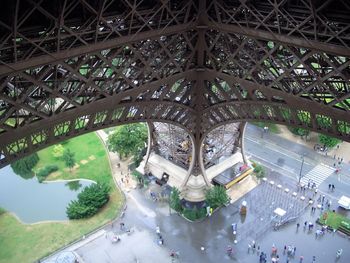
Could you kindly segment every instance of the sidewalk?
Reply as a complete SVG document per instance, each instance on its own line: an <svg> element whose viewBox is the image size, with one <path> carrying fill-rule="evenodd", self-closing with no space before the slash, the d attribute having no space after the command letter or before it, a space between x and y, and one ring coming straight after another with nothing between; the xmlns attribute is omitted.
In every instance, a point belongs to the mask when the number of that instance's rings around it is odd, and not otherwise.
<svg viewBox="0 0 350 263"><path fill-rule="evenodd" d="M279 136L290 141L292 141L305 146L312 150L313 150L315 144L320 144L318 138L318 133L312 132L310 132L309 139L307 140L303 139L299 136L295 135L289 131L287 127L283 125L277 125L281 133L277 135ZM338 157L343 158L343 163L349 164L350 162L350 143L346 142L342 141L344 142L339 143L339 147L335 147L332 149L328 151L327 155L319 154L324 156L325 158L332 161L335 154L337 160Z"/></svg>
<svg viewBox="0 0 350 263"><path fill-rule="evenodd" d="M122 191L127 192L128 192L132 189L134 189L137 187L137 183L131 175L130 171L128 167L131 163L133 159L129 158L125 160L121 160L119 156L119 154L112 152L108 151L112 172L113 177L120 187ZM108 134L103 130L99 130L95 132L101 139L105 145L107 150L107 144Z"/></svg>

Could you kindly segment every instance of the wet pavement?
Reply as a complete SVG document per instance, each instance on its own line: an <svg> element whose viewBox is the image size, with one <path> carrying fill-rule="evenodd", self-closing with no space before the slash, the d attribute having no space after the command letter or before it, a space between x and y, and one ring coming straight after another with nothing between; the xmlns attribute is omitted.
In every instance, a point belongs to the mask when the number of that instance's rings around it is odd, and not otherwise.
<svg viewBox="0 0 350 263"><path fill-rule="evenodd" d="M256 206L263 206L265 202L251 203L259 194L262 200L271 186L265 183L259 186L234 204L216 211L210 218L206 218L203 222L195 223L188 222L169 209L167 202L151 201L148 189L138 189L130 191L127 195L128 205L124 218L114 223L112 228L107 229L109 236L114 232L121 237L121 242L113 245L108 237L102 236L89 244L79 248L76 252L87 262L171 262L170 251L178 251L180 255L176 262L235 262L250 263L259 262L256 248L255 253L248 253L248 244L255 240L257 246L260 246L260 250L270 254L273 243L279 250L280 262L286 262L287 255L283 253L284 245L296 246L297 250L294 259L292 256L289 262L299 262L299 257L304 256L304 262L312 262L312 256L316 256L316 262L335 262L335 255L338 248L343 248L343 254L337 262L350 262L350 254L350 240L337 233L327 233L323 236L316 239L315 232L317 225L313 231L303 230L303 221L310 221L315 222L320 211L311 214L309 206L299 219L282 227L276 231L271 228L263 229L269 219L258 217L256 213ZM246 217L241 217L239 213L239 205L244 198L248 203L248 213ZM233 244L235 239L232 233L231 224L234 222L238 224L237 244ZM131 228L135 230L130 236L120 230L120 222L124 222L126 228ZM158 239L155 229L159 226L164 243L162 246L157 244ZM231 258L225 253L228 245L234 246L234 253ZM297 221L302 225L297 232L296 225ZM159 186L151 184L153 192ZM201 247L205 247L205 251L201 251ZM266 208L271 204L265 203Z"/></svg>
<svg viewBox="0 0 350 263"><path fill-rule="evenodd" d="M284 246L296 246L296 252L294 257L289 257L289 262L300 262L300 256L304 257L304 263L311 263L314 255L317 263L330 263L334 262L345 263L350 262L350 239L338 233L330 232L321 237L316 238L315 231L320 228L316 223L313 231L304 230L303 225L305 221L314 223L321 212L318 208L315 213L311 213L311 206L306 205L309 197L317 200L319 196L325 194L326 198L332 201L331 209L337 209L336 203L338 196L345 192L350 193L348 178L343 176L340 181L338 174L330 175L319 187L318 197L313 196L314 191L300 192L296 185L296 176L289 176L277 169L268 170L268 182L263 183L234 203L217 211L210 217L201 222L193 223L189 222L170 210L166 199L153 200L149 192L161 192L162 188L152 182L148 188L130 190L126 193L127 207L124 216L105 228L106 234L101 234L89 243L75 246L74 251L82 257L83 262L151 262L229 262L252 263L259 262L258 249L265 252L268 256L268 262L272 262L270 255L273 244L278 248L279 262L287 262L287 254L283 251ZM283 205L287 211L292 204L295 211L301 216L274 231L271 222L271 217L275 208ZM239 206L244 199L248 204L248 214L243 218L239 213ZM156 231L158 225L165 244L158 245L159 238ZM296 149L296 154L305 150L302 146L287 147L288 151ZM336 182L336 192L327 191L330 182ZM110 241L114 234L120 236L121 241L115 244ZM232 234L231 223L237 223L237 237ZM125 225L125 229L132 229L132 233L128 235L125 231L119 228L122 221ZM228 257L226 250L228 245L233 246L233 255ZM336 261L336 250L343 248L343 255ZM173 260L170 256L171 251L179 252L179 258ZM254 254L251 248L248 254L248 245L252 245L253 239L256 243ZM311 168L319 162L318 157L310 161ZM298 194L295 200L290 196L294 191ZM306 196L306 201L300 201L300 195ZM288 194L284 192L285 187L291 189ZM270 179L275 182L274 187L269 184ZM298 230L296 226L298 221L301 225ZM277 189L277 184L281 184L281 189ZM293 166L293 161L287 164ZM234 245L234 239L239 243ZM299 165L296 161L294 167Z"/></svg>

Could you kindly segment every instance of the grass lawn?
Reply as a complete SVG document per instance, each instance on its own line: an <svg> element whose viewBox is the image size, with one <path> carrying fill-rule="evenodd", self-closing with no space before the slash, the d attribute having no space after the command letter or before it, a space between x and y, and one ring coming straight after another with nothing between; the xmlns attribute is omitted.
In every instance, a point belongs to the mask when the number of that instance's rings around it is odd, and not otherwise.
<svg viewBox="0 0 350 263"><path fill-rule="evenodd" d="M327 213L328 215L326 225L330 226L334 229L338 229L341 224L342 221L344 221L350 224L350 219L339 214L332 212L328 211ZM323 224L325 224L324 215L324 213L320 218L320 222Z"/></svg>
<svg viewBox="0 0 350 263"><path fill-rule="evenodd" d="M251 122L252 124L257 126L263 128L266 126L270 129L267 131L277 134L281 133L280 132L280 131L276 124L272 123L264 122Z"/></svg>
<svg viewBox="0 0 350 263"><path fill-rule="evenodd" d="M109 203L96 215L90 219L69 221L62 223L42 223L30 225L21 224L14 216L8 213L2 213L0 208L0 263L32 262L50 253L80 237L114 218L120 210L123 204L123 197L119 190L116 188L112 178L106 152L103 145L94 132L71 139L62 146L68 148L75 153L75 160L80 165L71 172L65 166L63 162L55 159L52 155L52 150L53 146L38 152L40 160L34 170L37 170L48 164L55 164L59 166L59 171L54 173L46 179L51 180L64 179L85 178L106 183L111 186L111 197ZM83 160L84 165L79 161Z"/></svg>

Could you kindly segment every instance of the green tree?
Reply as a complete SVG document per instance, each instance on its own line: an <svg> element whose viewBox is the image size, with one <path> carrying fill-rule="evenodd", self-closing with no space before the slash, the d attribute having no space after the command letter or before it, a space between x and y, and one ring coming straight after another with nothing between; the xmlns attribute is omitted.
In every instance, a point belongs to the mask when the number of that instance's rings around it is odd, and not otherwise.
<svg viewBox="0 0 350 263"><path fill-rule="evenodd" d="M63 154L62 158L65 163L66 166L71 170L74 166L75 162L74 153L71 152L70 149L66 149Z"/></svg>
<svg viewBox="0 0 350 263"><path fill-rule="evenodd" d="M325 145L326 147L331 148L335 147L335 146L341 142L342 141L338 139L333 137L322 134L319 134L319 139L320 143Z"/></svg>
<svg viewBox="0 0 350 263"><path fill-rule="evenodd" d="M59 158L63 157L64 151L65 150L63 146L61 145L63 144L56 144L58 145L54 145L52 153L55 158Z"/></svg>
<svg viewBox="0 0 350 263"><path fill-rule="evenodd" d="M221 206L225 204L229 201L229 197L228 196L225 188L221 186L214 186L206 192L206 201L210 207L214 208L214 209Z"/></svg>
<svg viewBox="0 0 350 263"><path fill-rule="evenodd" d="M254 171L256 175L257 178L263 178L265 175L265 170L263 166L259 164L255 164L254 167Z"/></svg>
<svg viewBox="0 0 350 263"><path fill-rule="evenodd" d="M67 207L66 212L69 219L78 219L87 218L92 216L98 212L100 208L102 208L109 200L109 193L110 189L107 185L103 184L97 183L84 188L82 192L78 194L78 199L71 201Z"/></svg>
<svg viewBox="0 0 350 263"><path fill-rule="evenodd" d="M116 128L115 132L114 132L108 136L107 145L109 150L113 152L118 152L121 157L127 157L132 155L138 158L142 151L145 147L145 144L147 140L147 129L145 124L139 123L123 125Z"/></svg>
<svg viewBox="0 0 350 263"><path fill-rule="evenodd" d="M32 178L33 176L32 167L33 169L38 162L39 160L37 153L33 153L35 154L30 155L12 163L11 166L14 172L22 177L22 178L27 179Z"/></svg>
<svg viewBox="0 0 350 263"><path fill-rule="evenodd" d="M175 187L173 187L170 194L170 201L169 199L170 207L173 209L178 212L181 212L182 208L180 196L180 191Z"/></svg>

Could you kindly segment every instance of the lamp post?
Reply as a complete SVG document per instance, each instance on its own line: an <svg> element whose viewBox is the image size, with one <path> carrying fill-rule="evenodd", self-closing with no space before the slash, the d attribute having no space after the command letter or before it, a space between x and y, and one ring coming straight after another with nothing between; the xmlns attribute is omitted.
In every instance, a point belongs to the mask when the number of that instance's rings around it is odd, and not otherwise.
<svg viewBox="0 0 350 263"><path fill-rule="evenodd" d="M302 171L304 163L304 161L305 153L301 156L302 160L300 170L298 183L299 183L300 186L300 182L302 177Z"/></svg>

